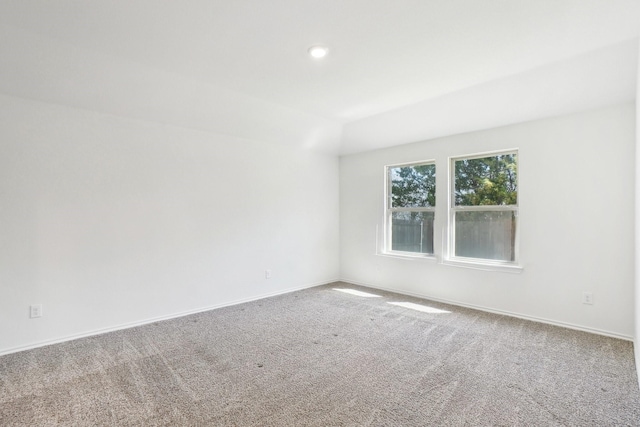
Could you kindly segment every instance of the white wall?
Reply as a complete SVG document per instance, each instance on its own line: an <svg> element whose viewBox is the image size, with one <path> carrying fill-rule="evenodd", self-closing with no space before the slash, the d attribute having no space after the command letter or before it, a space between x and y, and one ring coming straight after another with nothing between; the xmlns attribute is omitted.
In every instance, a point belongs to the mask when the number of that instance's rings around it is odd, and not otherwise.
<svg viewBox="0 0 640 427"><path fill-rule="evenodd" d="M512 74L446 94L345 124L343 134L342 153L349 154L368 149L385 147L402 143L434 139L443 136L475 131L577 112L634 101L637 76L638 40L634 38L626 41L543 65L520 73Z"/></svg>
<svg viewBox="0 0 640 427"><path fill-rule="evenodd" d="M297 147L303 147L336 152L339 145L342 126L338 122L253 97L222 85L209 84L199 80L118 56L62 42L57 39L0 24L0 50L2 57L0 64L0 93L146 121L159 122L192 129ZM185 67L194 70L194 64Z"/></svg>
<svg viewBox="0 0 640 427"><path fill-rule="evenodd" d="M592 111L405 145L341 158L340 176L341 278L346 281L572 326L631 339L634 333L634 167L635 109L632 103ZM473 270L421 260L408 260L377 255L376 229L382 227L383 207L384 165L418 160L437 159L437 195L436 230L445 227L447 191L447 158L452 156L510 148L519 148L520 251L524 270L519 274ZM584 291L594 292L594 305L584 305L581 301ZM436 247L441 248L441 235L436 237Z"/></svg>
<svg viewBox="0 0 640 427"><path fill-rule="evenodd" d="M635 225L635 322L634 350L636 363L636 367L639 383L640 385L640 107L638 109L640 96L640 52L637 77L636 113L636 132L635 155Z"/></svg>
<svg viewBox="0 0 640 427"><path fill-rule="evenodd" d="M338 277L338 184L339 168L337 158L303 150L245 140L37 102L0 95L0 353L80 335L332 281ZM28 305L43 303L43 318L28 319ZM274 277L266 281L263 270L270 268Z"/></svg>

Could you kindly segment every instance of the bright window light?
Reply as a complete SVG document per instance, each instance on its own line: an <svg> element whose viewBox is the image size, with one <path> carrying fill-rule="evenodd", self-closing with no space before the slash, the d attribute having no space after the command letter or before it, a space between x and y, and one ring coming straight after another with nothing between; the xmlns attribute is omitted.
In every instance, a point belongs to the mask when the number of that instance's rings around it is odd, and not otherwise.
<svg viewBox="0 0 640 427"><path fill-rule="evenodd" d="M443 314L452 313L449 311L439 309L424 305L414 303L406 302L389 302L389 304L411 309L422 312L434 314Z"/></svg>

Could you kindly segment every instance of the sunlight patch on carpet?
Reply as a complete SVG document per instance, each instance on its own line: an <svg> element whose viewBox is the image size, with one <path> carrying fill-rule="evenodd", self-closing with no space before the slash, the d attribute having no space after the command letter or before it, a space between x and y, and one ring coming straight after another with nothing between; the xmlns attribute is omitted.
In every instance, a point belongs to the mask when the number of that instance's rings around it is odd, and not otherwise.
<svg viewBox="0 0 640 427"><path fill-rule="evenodd" d="M342 288L333 288L333 290L334 290L362 297L371 298L380 298L381 296L365 292L352 289Z"/></svg>
<svg viewBox="0 0 640 427"><path fill-rule="evenodd" d="M415 310L422 312L434 314L444 314L451 313L450 311L439 309L425 305L408 302L389 302L389 304Z"/></svg>

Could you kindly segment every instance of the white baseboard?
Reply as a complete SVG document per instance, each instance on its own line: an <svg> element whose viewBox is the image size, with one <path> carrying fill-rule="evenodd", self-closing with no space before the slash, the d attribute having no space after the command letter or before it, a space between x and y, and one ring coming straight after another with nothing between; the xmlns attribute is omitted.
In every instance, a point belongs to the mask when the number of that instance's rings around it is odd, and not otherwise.
<svg viewBox="0 0 640 427"><path fill-rule="evenodd" d="M214 305L171 314L118 325L111 327L99 329L48 340L32 343L27 345L4 349L0 349L0 356L55 344L116 331L144 325L160 321L168 320L198 313L258 300L302 290L340 281L336 279L321 282L313 283L259 295Z"/></svg>
<svg viewBox="0 0 640 427"><path fill-rule="evenodd" d="M339 280L345 283L386 291L439 302L468 308L491 313L503 315L566 328L616 338L634 342L633 337L626 335L604 330L548 319L508 311L493 309L493 308L446 299L434 297L425 294L421 294L405 291L365 283L345 278ZM640 351L636 351L636 366L640 366L637 362L640 362L640 355L637 355ZM640 348L636 347L639 350Z"/></svg>
<svg viewBox="0 0 640 427"><path fill-rule="evenodd" d="M638 378L638 384L640 388L640 344L636 338L634 341L634 349L635 363L636 371Z"/></svg>

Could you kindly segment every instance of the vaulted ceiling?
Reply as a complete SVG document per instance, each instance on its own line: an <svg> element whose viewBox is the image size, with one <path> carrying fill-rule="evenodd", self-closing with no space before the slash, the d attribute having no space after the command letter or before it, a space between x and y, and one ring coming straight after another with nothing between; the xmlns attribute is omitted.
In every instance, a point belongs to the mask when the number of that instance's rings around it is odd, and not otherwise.
<svg viewBox="0 0 640 427"><path fill-rule="evenodd" d="M344 154L555 115L635 99L640 25L640 0L275 0L126 0L3 0L0 4L0 92L63 105L241 137ZM331 51L323 60L312 60L307 54L308 46L325 43Z"/></svg>

